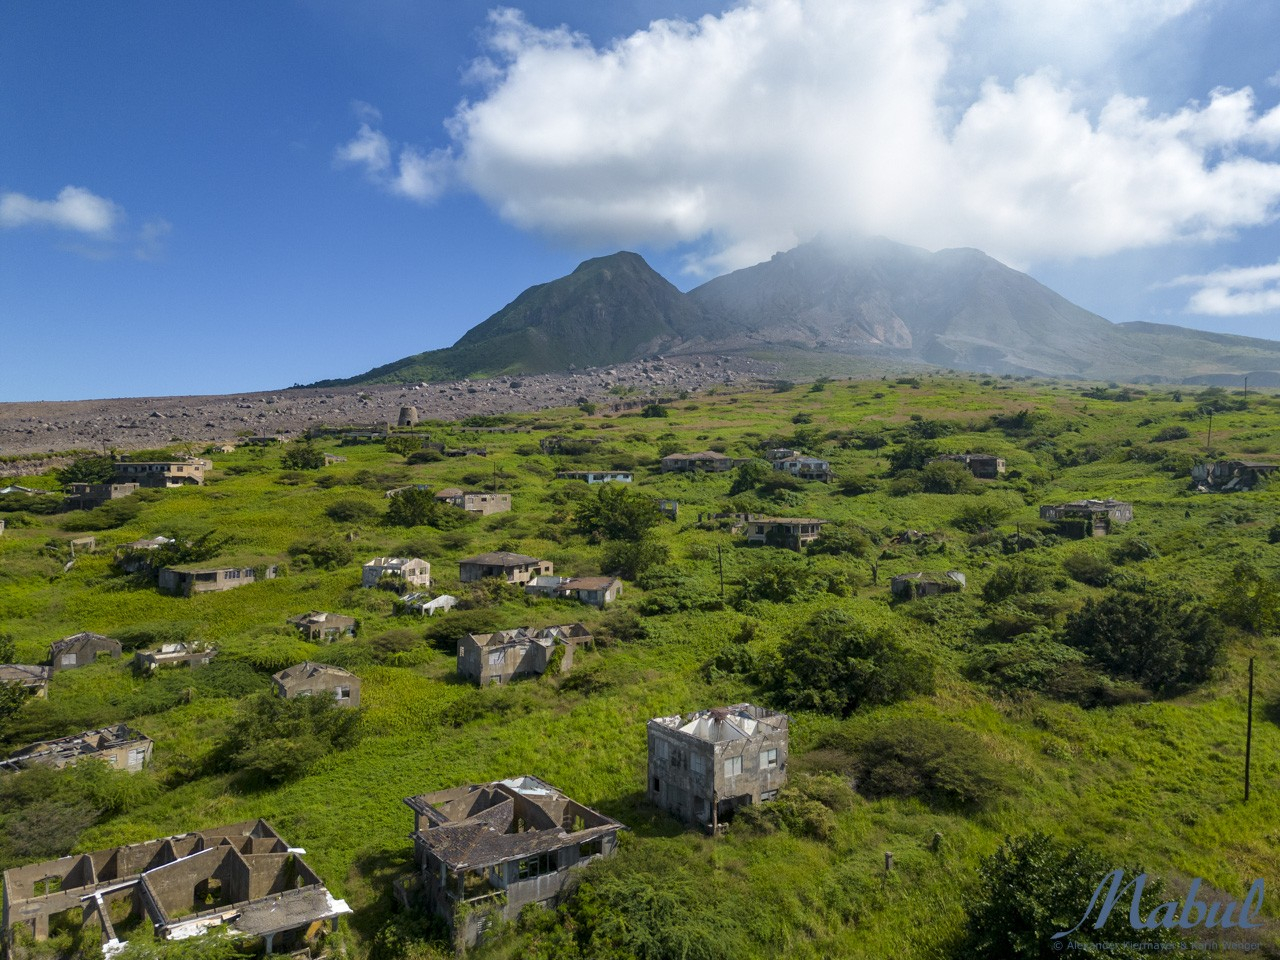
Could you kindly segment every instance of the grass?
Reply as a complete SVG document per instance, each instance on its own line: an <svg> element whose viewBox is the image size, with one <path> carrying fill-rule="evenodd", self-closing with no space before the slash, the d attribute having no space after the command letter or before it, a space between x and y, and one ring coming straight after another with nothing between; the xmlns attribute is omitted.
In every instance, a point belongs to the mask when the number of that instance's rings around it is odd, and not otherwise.
<svg viewBox="0 0 1280 960"><path fill-rule="evenodd" d="M70 537L56 517L29 517L0 536L0 623L15 639L19 662L40 662L49 643L67 634L177 623L190 636L214 642L237 671L204 682L182 671L138 679L122 661L56 674L46 702L31 701L0 733L7 748L125 719L157 741L150 778L168 789L146 792L75 839L78 851L261 816L271 822L356 909L347 942L361 956L390 909L386 878L411 868L409 795L531 772L629 825L621 860L669 877L696 877L740 928L733 937L746 956L938 958L960 933L978 862L1006 836L1036 829L1096 846L1119 864L1139 861L1174 884L1197 876L1232 896L1279 870L1280 732L1261 708L1280 701L1275 640L1237 636L1215 681L1171 699L1089 710L1029 693L997 695L962 672L988 618L979 591L996 566L1015 560L1042 566L1054 579L1051 621L1098 591L1061 575L1062 559L1080 549L1107 554L1110 542L1056 542L1011 558L950 526L965 505L997 502L1009 510L1000 532L1039 530L1038 506L1091 495L1133 501L1136 518L1119 535L1149 541L1159 555L1122 568L1204 598L1242 558L1275 577L1280 567L1267 537L1280 501L1276 488L1226 496L1191 494L1185 477L1125 456L1167 426L1186 425L1191 436L1157 445L1172 453L1203 454L1206 437L1189 391L1182 403L1158 388L1130 402L1086 398L1084 385L951 376L828 383L821 392L724 392L672 403L668 419L553 411L507 419L538 427L533 434L478 434L438 423L422 431L452 447L481 443L490 453L411 467L376 444L341 447L347 462L295 477L280 470L278 450L216 454L207 486L165 492L122 527L97 533L99 549L64 572L45 544ZM554 480L556 469L635 467L637 492L680 501L680 518L657 529L677 564L709 595L720 592L716 550L721 548L730 599L743 574L769 552L697 523L698 514L726 509L732 474L685 476L657 472L658 445L674 441L686 452L721 444L731 456L753 456L762 445L793 445L831 460L838 476L879 475L912 417L950 424L941 452L995 452L1021 477L983 483L981 494L891 496L884 487L854 497L817 482L758 512L819 517L859 527L877 541L871 557L814 557L814 569L844 575L852 591L734 609L647 617L647 639L580 653L572 676L477 690L455 680L452 657L424 643L361 667L364 739L276 790L249 790L205 764L249 685L293 661L343 656L388 630L440 624L391 616L388 593L359 589L362 560L387 553L424 556L441 591L458 593L457 560L485 550L509 549L554 560L558 574L596 574L603 549L573 533L569 519L584 485ZM980 811L938 810L912 799L862 800L840 815L831 841L732 830L716 841L690 833L645 803L645 721L656 716L769 696L744 675L706 675L702 668L748 620L757 624L751 650L764 655L819 610L835 606L890 624L939 663L936 695L839 719L799 711L792 718L792 756L798 770L824 738L923 713L972 730L1005 771L1006 795ZM111 569L113 546L159 533L193 536L212 529L234 537L224 556L283 565L281 578L187 599L165 596ZM445 532L332 521L326 509L352 497L383 507L382 490L409 482L469 488L486 486L496 467L515 508ZM1277 401L1255 391L1244 410L1215 413L1213 447L1230 454L1280 461ZM898 606L887 603L889 577L918 569L961 569L969 578L964 595ZM510 600L494 608L503 627L582 620L597 629L604 614L564 602ZM360 638L315 646L288 632L284 619L312 609L358 616ZM1258 670L1252 800L1241 800L1246 663L1253 656ZM356 558L336 570L309 569L289 557L290 545L315 539L349 541ZM576 457L542 455L536 439L552 434L601 438L595 451ZM1041 426L1025 437L991 427L991 416L1042 413ZM892 545L888 539L907 528L940 534L922 545ZM510 933L483 952L512 956L519 939ZM856 437L881 433L892 445L868 450ZM646 591L629 583L621 606L638 605Z"/></svg>

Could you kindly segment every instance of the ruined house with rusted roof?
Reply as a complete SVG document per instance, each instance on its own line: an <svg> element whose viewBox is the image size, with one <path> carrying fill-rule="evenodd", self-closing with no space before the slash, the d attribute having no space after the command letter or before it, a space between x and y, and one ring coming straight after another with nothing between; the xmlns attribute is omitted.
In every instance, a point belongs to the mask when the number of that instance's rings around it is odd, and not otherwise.
<svg viewBox="0 0 1280 960"><path fill-rule="evenodd" d="M332 694L338 706L356 708L360 703L360 681L358 677L343 668L310 661L306 661L277 672L272 678L277 695L285 699L293 699L304 696L310 696L320 693Z"/></svg>
<svg viewBox="0 0 1280 960"><path fill-rule="evenodd" d="M152 755L153 741L122 723L108 727L32 744L13 753L7 758L0 761L0 771L12 772L34 766L44 766L61 769L90 758L100 760L113 768L130 772L139 772Z"/></svg>
<svg viewBox="0 0 1280 960"><path fill-rule="evenodd" d="M530 904L553 906L575 867L615 852L621 823L575 801L535 776L524 776L513 779L459 787L407 798L404 802L415 812L412 836L423 905L446 920L459 951L476 944L495 921L513 920Z"/></svg>
<svg viewBox="0 0 1280 960"><path fill-rule="evenodd" d="M96 633L86 631L60 639L49 646L48 657L51 669L55 673L61 670L79 668L93 663L102 658L119 658L123 650L119 641Z"/></svg>
<svg viewBox="0 0 1280 960"><path fill-rule="evenodd" d="M714 831L741 806L773 800L787 779L789 716L742 702L732 706L702 710L691 714L654 718L647 723L648 767L647 796L650 802L686 822Z"/></svg>
<svg viewBox="0 0 1280 960"><path fill-rule="evenodd" d="M3 943L12 948L16 929L23 927L37 942L49 939L51 921L63 920L100 931L104 955L111 956L123 948L126 927L140 919L151 923L156 940L176 940L199 936L214 927L225 926L232 936L257 939L266 953L300 951L327 927L336 931L337 918L352 911L344 901L335 899L296 849L291 847L262 819L15 867L4 872Z"/></svg>
<svg viewBox="0 0 1280 960"><path fill-rule="evenodd" d="M479 685L500 684L522 677L540 675L552 669L559 673L568 673L572 667L574 651L577 646L591 642L593 636L581 623L538 628L524 627L484 634L468 634L457 642L457 671L459 675Z"/></svg>

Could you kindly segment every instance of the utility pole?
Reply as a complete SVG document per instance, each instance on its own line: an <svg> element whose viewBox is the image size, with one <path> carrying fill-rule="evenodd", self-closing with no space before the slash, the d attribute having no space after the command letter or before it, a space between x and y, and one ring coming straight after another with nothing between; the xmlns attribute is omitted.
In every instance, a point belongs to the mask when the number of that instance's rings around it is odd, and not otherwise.
<svg viewBox="0 0 1280 960"><path fill-rule="evenodd" d="M1249 663L1249 678L1247 720L1246 746L1244 785L1244 801L1248 802L1250 795L1250 777L1251 755L1253 694L1254 686L1254 658L1251 657Z"/></svg>

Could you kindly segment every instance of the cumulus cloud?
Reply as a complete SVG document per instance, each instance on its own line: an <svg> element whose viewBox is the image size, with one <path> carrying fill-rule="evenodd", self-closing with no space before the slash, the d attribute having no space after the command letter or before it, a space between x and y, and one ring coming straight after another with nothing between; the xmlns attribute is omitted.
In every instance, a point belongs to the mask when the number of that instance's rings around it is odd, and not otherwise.
<svg viewBox="0 0 1280 960"><path fill-rule="evenodd" d="M394 146L368 119L337 155L394 193L430 200L451 176L516 225L588 243L691 245L693 270L720 270L745 265L820 232L878 233L927 247L976 246L1015 264L1109 253L1185 240L1210 240L1274 219L1280 199L1280 108L1264 109L1250 89L1208 91L1203 101L1161 110L1139 95L1098 93L1089 70L1113 62L1197 5L1197 0L1038 0L746 0L726 12L692 21L661 20L601 48L567 27L539 28L511 8L491 13L484 55L467 72L480 94L461 104L446 124L452 146L425 154Z"/></svg>
<svg viewBox="0 0 1280 960"><path fill-rule="evenodd" d="M450 172L450 151L442 148L425 153L410 145L404 145L393 159L394 146L386 135L371 125L380 122L381 114L369 104L357 102L355 111L362 121L355 137L337 148L334 159L338 166L353 166L362 169L368 180L390 193L420 202L429 202L437 198L446 186Z"/></svg>
<svg viewBox="0 0 1280 960"><path fill-rule="evenodd" d="M1191 313L1216 316L1240 316L1260 314L1280 310L1280 260L1272 264L1249 267L1232 267L1206 274L1181 276L1170 282L1170 286L1196 286L1200 288L1191 296L1186 309Z"/></svg>
<svg viewBox="0 0 1280 960"><path fill-rule="evenodd" d="M15 228L30 226L45 226L74 231L98 238L107 238L123 218L123 210L108 199L103 198L82 187L65 186L54 200L43 201L18 193L0 194L0 227Z"/></svg>

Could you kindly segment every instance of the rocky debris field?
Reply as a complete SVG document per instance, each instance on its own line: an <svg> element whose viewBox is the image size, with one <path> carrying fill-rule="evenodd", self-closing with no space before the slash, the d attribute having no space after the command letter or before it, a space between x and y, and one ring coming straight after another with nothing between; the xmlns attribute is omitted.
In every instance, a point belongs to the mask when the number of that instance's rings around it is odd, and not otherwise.
<svg viewBox="0 0 1280 960"><path fill-rule="evenodd" d="M31 461L40 461L40 454L77 449L147 449L183 442L197 445L233 441L239 436L256 435L293 439L313 426L396 421L402 406L414 406L422 419L457 420L468 416L521 412L574 405L583 399L620 409L653 396L671 396L683 391L695 392L722 385L750 386L777 373L774 365L744 357L702 356L652 359L573 372L428 384L301 389L231 395L0 403L0 456L32 454ZM28 464L0 465L0 474L28 471Z"/></svg>

